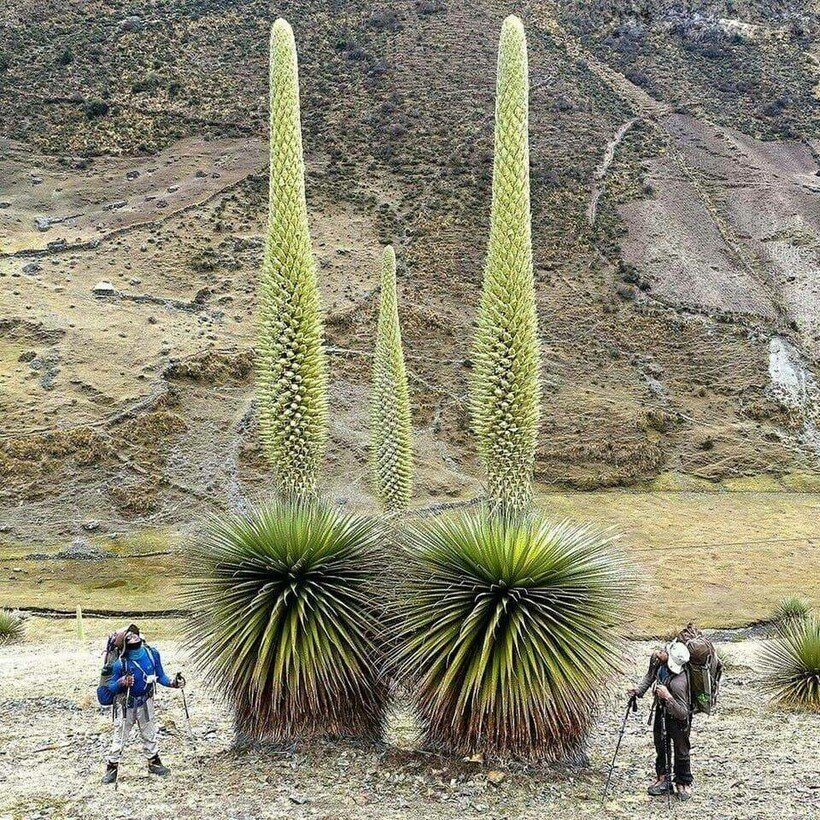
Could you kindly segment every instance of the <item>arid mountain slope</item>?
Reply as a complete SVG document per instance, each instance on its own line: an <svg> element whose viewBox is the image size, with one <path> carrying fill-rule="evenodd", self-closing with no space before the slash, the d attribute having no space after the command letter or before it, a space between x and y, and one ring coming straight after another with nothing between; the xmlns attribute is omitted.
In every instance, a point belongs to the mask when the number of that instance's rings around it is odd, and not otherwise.
<svg viewBox="0 0 820 820"><path fill-rule="evenodd" d="M272 17L283 13L294 26L299 46L311 226L325 304L333 377L333 440L328 460L328 491L335 497L368 504L366 411L380 244L393 241L399 254L401 311L412 381L421 499L473 496L481 491L464 399L470 369L469 344L480 285L489 206L495 49L499 25L510 6L490 0L403 0L399 2L159 2L100 3L12 0L0 13L0 180L0 332L3 505L10 539L73 533L83 521L169 523L191 522L216 505L238 507L270 486L256 435L252 383L255 286L266 216L267 33ZM544 359L544 417L537 477L548 486L685 486L762 474L791 487L805 486L817 469L819 323L818 22L808 2L657 3L532 2L522 5L530 44L533 229Z"/></svg>

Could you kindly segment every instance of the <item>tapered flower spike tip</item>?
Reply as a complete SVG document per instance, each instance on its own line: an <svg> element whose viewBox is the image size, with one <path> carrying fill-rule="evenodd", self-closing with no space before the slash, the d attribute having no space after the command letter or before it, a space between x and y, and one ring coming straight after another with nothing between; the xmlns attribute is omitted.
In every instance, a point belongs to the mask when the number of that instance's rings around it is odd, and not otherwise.
<svg viewBox="0 0 820 820"><path fill-rule="evenodd" d="M472 422L487 477L487 495L492 507L515 513L524 511L530 502L540 409L539 348L531 243L528 126L528 76L526 40L521 20L512 15L503 22L498 55L492 199L488 248L473 354L475 363L470 396Z"/></svg>
<svg viewBox="0 0 820 820"><path fill-rule="evenodd" d="M298 104L298 64L295 39L292 27L284 18L278 18L271 28L270 45L270 89L271 95L281 92L286 89L296 94L296 100Z"/></svg>
<svg viewBox="0 0 820 820"><path fill-rule="evenodd" d="M502 24L500 39L502 43L506 42L509 38L513 38L518 42L522 43L526 49L526 37L523 23L517 15L511 14L506 17Z"/></svg>
<svg viewBox="0 0 820 820"><path fill-rule="evenodd" d="M275 475L277 488L285 497L313 495L327 439L327 375L321 311L308 225L300 117L298 69L295 43L291 26L281 18L272 26L270 44L270 168L268 233L259 285L259 335L257 347L257 390L260 413L260 436Z"/></svg>
<svg viewBox="0 0 820 820"><path fill-rule="evenodd" d="M388 245L384 248L383 255L383 263L381 281L382 289L387 282L389 286L392 282L393 290L395 290L395 271L396 261L395 252L392 245Z"/></svg>
<svg viewBox="0 0 820 820"><path fill-rule="evenodd" d="M406 509L411 497L413 480L411 420L407 380L398 312L396 281L396 258L392 246L386 246L382 256L380 304L374 358L372 395L371 402L371 428L373 467L373 483L377 497L387 512L399 512Z"/></svg>

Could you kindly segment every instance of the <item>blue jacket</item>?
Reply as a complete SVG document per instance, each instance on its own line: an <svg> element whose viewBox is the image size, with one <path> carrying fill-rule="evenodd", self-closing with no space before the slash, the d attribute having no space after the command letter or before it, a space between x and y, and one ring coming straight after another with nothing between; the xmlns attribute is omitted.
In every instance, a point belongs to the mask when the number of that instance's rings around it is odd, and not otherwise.
<svg viewBox="0 0 820 820"><path fill-rule="evenodd" d="M118 680L126 674L134 675L134 681L127 706L142 706L154 693L154 686L149 681L150 676L155 675L157 682L167 687L173 687L173 683L163 669L159 651L152 647L142 644L139 648L127 651L123 658L114 662L112 670L112 677L108 687L111 692L115 696L126 692L126 687L119 685Z"/></svg>

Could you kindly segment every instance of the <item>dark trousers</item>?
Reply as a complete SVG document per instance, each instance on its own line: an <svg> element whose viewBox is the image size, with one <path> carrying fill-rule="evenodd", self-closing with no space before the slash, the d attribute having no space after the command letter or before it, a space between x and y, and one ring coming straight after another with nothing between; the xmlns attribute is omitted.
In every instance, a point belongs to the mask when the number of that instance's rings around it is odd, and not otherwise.
<svg viewBox="0 0 820 820"><path fill-rule="evenodd" d="M690 721L682 722L667 714L659 703L656 708L653 726L654 741L656 752L656 772L659 778L668 774L666 763L667 759L674 762L674 782L683 785L690 785L693 781L690 765ZM666 748L664 750L662 721L664 714L666 719Z"/></svg>

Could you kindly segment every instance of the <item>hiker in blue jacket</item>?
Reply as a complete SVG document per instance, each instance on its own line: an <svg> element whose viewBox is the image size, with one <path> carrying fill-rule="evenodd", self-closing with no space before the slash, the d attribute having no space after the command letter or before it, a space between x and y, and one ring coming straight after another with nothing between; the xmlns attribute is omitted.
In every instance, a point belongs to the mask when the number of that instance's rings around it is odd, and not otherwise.
<svg viewBox="0 0 820 820"><path fill-rule="evenodd" d="M145 644L136 625L132 624L127 628L124 638L124 652L113 665L113 673L108 688L117 699L116 718L111 746L107 758L107 767L102 783L113 784L117 779L119 762L135 722L142 741L143 752L147 759L149 773L165 776L170 770L162 764L158 753L157 730L154 707L154 694L156 683L172 688L182 688L185 680L179 672L172 680L164 671L159 653L156 649Z"/></svg>

